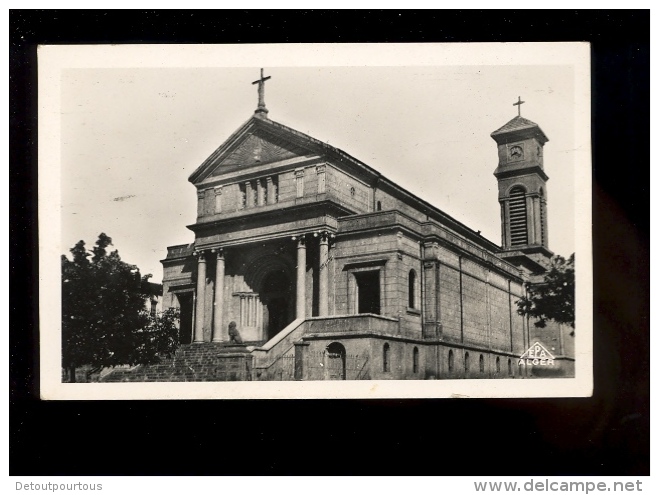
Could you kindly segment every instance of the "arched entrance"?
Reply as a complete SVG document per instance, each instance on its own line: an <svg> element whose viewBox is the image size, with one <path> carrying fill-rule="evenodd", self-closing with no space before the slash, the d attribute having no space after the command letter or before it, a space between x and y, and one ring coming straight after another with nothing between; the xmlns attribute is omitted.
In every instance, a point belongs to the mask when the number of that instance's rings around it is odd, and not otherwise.
<svg viewBox="0 0 659 495"><path fill-rule="evenodd" d="M344 346L336 341L327 346L325 353L326 355L326 360L327 379L332 380L346 380L346 351Z"/></svg>
<svg viewBox="0 0 659 495"><path fill-rule="evenodd" d="M284 328L293 320L292 314L292 302L294 299L291 282L290 278L284 269L277 269L270 272L264 277L260 297L264 307L264 335L268 340L272 338Z"/></svg>

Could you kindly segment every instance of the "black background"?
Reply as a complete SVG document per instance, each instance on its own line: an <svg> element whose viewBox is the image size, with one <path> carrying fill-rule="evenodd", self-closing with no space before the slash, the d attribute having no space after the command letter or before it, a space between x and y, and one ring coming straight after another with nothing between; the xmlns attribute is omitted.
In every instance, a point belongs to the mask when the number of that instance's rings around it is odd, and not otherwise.
<svg viewBox="0 0 659 495"><path fill-rule="evenodd" d="M395 475L649 475L649 11L151 11L68 11L12 10L10 19L10 475ZM595 391L593 398L565 399L430 400L165 401L47 402L38 399L38 297L36 44L89 43L457 42L588 41L592 43L594 278L594 327Z"/></svg>

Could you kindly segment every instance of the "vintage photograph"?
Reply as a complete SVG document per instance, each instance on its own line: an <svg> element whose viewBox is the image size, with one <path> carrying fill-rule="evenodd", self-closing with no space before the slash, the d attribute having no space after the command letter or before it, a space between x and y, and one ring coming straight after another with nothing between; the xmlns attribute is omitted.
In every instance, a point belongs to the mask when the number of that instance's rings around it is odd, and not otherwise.
<svg viewBox="0 0 659 495"><path fill-rule="evenodd" d="M39 184L41 227L55 242L41 248L42 296L41 359L42 397L56 399L114 398L361 397L480 397L589 396L592 390L590 81L588 44L578 43L535 44L215 46L40 46L40 173L50 179Z"/></svg>

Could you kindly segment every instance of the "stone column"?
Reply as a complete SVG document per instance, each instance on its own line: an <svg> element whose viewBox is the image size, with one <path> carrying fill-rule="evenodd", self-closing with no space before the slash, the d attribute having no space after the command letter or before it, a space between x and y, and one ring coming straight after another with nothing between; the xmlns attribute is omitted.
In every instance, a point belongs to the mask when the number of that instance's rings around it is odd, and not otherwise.
<svg viewBox="0 0 659 495"><path fill-rule="evenodd" d="M270 176L266 178L266 204L274 204L275 202L275 197L274 192L273 181L271 176Z"/></svg>
<svg viewBox="0 0 659 495"><path fill-rule="evenodd" d="M537 240L535 226L535 213L534 209L535 203L533 197L526 195L527 221L527 244L532 245L537 244Z"/></svg>
<svg viewBox="0 0 659 495"><path fill-rule="evenodd" d="M265 192L263 186L263 179L258 179L256 180L257 192L257 206L261 206L266 203L265 202Z"/></svg>
<svg viewBox="0 0 659 495"><path fill-rule="evenodd" d="M251 181L247 181L246 183L245 181L245 196L246 194L245 204L246 208L250 208L255 206L254 201L254 194L253 190L252 183Z"/></svg>
<svg viewBox="0 0 659 495"><path fill-rule="evenodd" d="M306 248L304 235L298 238L297 253L297 274L296 297L296 319L305 319L306 295Z"/></svg>
<svg viewBox="0 0 659 495"><path fill-rule="evenodd" d="M206 262L204 253L200 250L198 253L198 260L197 281L195 314L194 343L203 342L204 309L206 277Z"/></svg>
<svg viewBox="0 0 659 495"><path fill-rule="evenodd" d="M327 232L323 232L320 237L319 250L319 316L328 316L329 300L329 279L328 275L329 255L329 236Z"/></svg>
<svg viewBox="0 0 659 495"><path fill-rule="evenodd" d="M215 282L214 286L215 290L214 295L214 311L212 337L213 342L222 342L223 303L223 288L224 282L225 262L222 248L218 249L216 257L216 265Z"/></svg>

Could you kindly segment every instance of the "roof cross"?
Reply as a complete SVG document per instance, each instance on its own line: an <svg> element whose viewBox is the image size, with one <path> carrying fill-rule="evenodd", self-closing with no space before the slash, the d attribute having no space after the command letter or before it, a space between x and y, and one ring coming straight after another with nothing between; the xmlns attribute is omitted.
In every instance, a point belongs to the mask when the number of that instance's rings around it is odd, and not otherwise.
<svg viewBox="0 0 659 495"><path fill-rule="evenodd" d="M264 77L263 73L264 71L262 67L260 70L260 78L251 84L258 84L258 105L257 110L254 112L258 114L263 113L267 114L268 112L265 105L264 98L264 83L272 77L270 76Z"/></svg>
<svg viewBox="0 0 659 495"><path fill-rule="evenodd" d="M518 106L518 116L522 117L521 116L521 104L525 103L526 102L522 101L520 96L518 96L518 101L512 105L514 106Z"/></svg>

